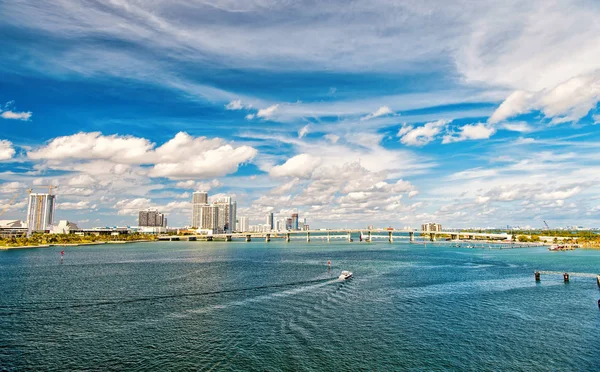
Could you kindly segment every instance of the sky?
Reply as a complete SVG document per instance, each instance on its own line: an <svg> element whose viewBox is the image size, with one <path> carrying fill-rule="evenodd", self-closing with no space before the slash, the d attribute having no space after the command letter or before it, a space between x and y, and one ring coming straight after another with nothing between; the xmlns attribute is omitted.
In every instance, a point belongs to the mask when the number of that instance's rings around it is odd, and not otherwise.
<svg viewBox="0 0 600 372"><path fill-rule="evenodd" d="M238 216L249 217L251 224L265 223L266 212L282 218L297 212L312 228L377 226L403 228L433 221L451 227L543 226L545 220L550 227L578 225L600 228L600 107L600 2L594 0L468 1L427 0L423 1L150 0L142 1L110 0L8 0L0 2L0 211L7 209L0 219L25 219L28 188L43 193L50 184L57 186L56 220L67 219L83 227L136 225L138 210L154 207L167 214L171 227L191 224L191 192L207 191L212 198L228 194L238 202Z"/></svg>

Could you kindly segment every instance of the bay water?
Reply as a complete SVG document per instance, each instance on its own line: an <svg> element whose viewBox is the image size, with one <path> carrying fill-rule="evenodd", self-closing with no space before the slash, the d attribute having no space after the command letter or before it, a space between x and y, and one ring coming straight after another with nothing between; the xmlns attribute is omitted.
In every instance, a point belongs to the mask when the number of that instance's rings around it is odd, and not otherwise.
<svg viewBox="0 0 600 372"><path fill-rule="evenodd" d="M0 251L0 370L101 370L221 370L246 371L465 370L561 370L600 371L600 291L595 278L572 276L566 285L561 275L543 275L539 284L534 281L534 270L600 273L600 251L582 250L550 253L546 248L498 249L466 249L447 244L370 243L314 241L310 242L167 242ZM345 281L336 280L342 270L352 270L355 278Z"/></svg>

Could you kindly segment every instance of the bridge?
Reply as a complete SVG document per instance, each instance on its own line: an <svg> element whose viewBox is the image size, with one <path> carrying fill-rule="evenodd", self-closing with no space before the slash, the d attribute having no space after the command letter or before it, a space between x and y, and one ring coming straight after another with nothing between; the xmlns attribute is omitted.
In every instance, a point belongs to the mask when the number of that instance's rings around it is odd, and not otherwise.
<svg viewBox="0 0 600 372"><path fill-rule="evenodd" d="M160 235L159 240L177 241L182 240L192 241L201 240L213 241L218 240L231 241L234 239L245 239L248 243L254 239L264 239L267 243L274 239L284 239L289 242L295 237L300 236L308 242L313 238L325 239L329 242L333 239L345 239L350 242L354 241L353 236L359 234L360 238L367 242L371 242L375 239L386 239L390 242L394 242L394 235L396 238L408 236L410 242L415 242L415 234L423 235L431 241L435 241L441 236L449 236L451 240L459 240L462 238L473 240L479 238L505 240L511 237L506 234L478 233L468 232L444 231L425 231L403 230L375 229L329 229L325 230L287 231L223 233L208 235Z"/></svg>

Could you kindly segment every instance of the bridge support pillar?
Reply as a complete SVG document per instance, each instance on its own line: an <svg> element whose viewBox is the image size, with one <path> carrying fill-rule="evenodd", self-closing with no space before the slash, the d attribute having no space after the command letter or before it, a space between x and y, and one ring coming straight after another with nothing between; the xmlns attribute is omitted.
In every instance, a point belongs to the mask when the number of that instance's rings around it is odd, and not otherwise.
<svg viewBox="0 0 600 372"><path fill-rule="evenodd" d="M393 232L391 231L389 231L388 234L389 235L388 238L389 243L393 243Z"/></svg>
<svg viewBox="0 0 600 372"><path fill-rule="evenodd" d="M307 232L307 234L306 241L309 242L310 242L310 232Z"/></svg>
<svg viewBox="0 0 600 372"><path fill-rule="evenodd" d="M327 241L329 244L330 240L330 234L328 231L327 237ZM599 277L599 286L600 284L600 275Z"/></svg>
<svg viewBox="0 0 600 372"><path fill-rule="evenodd" d="M410 242L414 242L415 240L414 236L414 232L410 231L412 232L409 232L409 240Z"/></svg>
<svg viewBox="0 0 600 372"><path fill-rule="evenodd" d="M367 242L372 242L372 235L370 229L368 232L367 238Z"/></svg>
<svg viewBox="0 0 600 372"><path fill-rule="evenodd" d="M232 236L230 235L226 235L226 239L224 239L228 242L232 241Z"/></svg>
<svg viewBox="0 0 600 372"><path fill-rule="evenodd" d="M270 234L266 234L265 241L265 242L269 242L271 241Z"/></svg>
<svg viewBox="0 0 600 372"><path fill-rule="evenodd" d="M287 242L289 243L291 239L290 234L291 233L286 233L286 242Z"/></svg>
<svg viewBox="0 0 600 372"><path fill-rule="evenodd" d="M246 240L245 238L246 242L251 242L251 235L246 235Z"/></svg>
<svg viewBox="0 0 600 372"><path fill-rule="evenodd" d="M352 236L350 230L347 234L347 240L348 242L352 242L353 241Z"/></svg>

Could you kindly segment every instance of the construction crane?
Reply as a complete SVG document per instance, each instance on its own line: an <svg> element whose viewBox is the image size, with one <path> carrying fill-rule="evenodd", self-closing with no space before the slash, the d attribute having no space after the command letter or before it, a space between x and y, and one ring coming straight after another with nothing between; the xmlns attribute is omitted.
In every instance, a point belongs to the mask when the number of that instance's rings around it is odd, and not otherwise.
<svg viewBox="0 0 600 372"><path fill-rule="evenodd" d="M545 220L543 221L546 227L546 229L550 230L550 228Z"/></svg>
<svg viewBox="0 0 600 372"><path fill-rule="evenodd" d="M0 212L0 216L1 216L6 212L7 212L10 207L14 202L15 201L19 194L20 193L16 193L13 197L8 203Z"/></svg>
<svg viewBox="0 0 600 372"><path fill-rule="evenodd" d="M32 186L34 187L27 190L28 194L32 194L31 193L33 190L33 188L48 188L50 196L51 195L52 195L53 190L58 188L58 186L50 185L39 185L35 186Z"/></svg>

